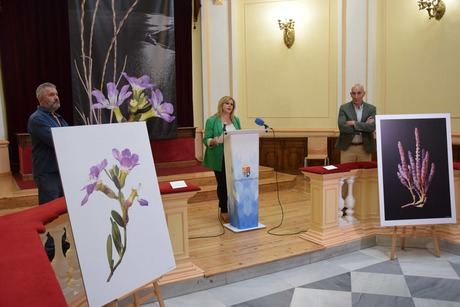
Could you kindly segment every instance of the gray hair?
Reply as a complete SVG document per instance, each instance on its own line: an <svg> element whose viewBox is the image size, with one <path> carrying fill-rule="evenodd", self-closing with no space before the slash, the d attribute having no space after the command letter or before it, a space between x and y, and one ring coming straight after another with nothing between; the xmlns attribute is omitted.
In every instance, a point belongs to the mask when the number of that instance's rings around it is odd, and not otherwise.
<svg viewBox="0 0 460 307"><path fill-rule="evenodd" d="M351 88L351 90L355 89L359 89L363 91L364 92L365 90L363 85L359 83L354 84Z"/></svg>
<svg viewBox="0 0 460 307"><path fill-rule="evenodd" d="M36 90L36 96L40 101L40 97L42 96L44 88L55 88L57 87L53 84L48 82L46 82L39 85Z"/></svg>

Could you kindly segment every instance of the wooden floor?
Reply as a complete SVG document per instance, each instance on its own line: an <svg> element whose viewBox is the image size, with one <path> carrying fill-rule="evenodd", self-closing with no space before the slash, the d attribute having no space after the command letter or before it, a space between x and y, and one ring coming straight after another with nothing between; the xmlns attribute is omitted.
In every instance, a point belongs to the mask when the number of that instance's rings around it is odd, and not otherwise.
<svg viewBox="0 0 460 307"><path fill-rule="evenodd" d="M208 276L249 267L322 249L323 247L299 238L297 233L307 230L310 222L311 210L309 195L305 191L305 181L299 175L293 188L279 191L279 199L282 205L284 214L283 224L278 228L270 231L278 235L272 235L266 232L281 222L282 214L276 191L272 192L261 192L259 198L259 221L267 226L266 228L247 232L235 233L223 227L218 220L217 200L190 204L189 211L190 258L183 260L192 262L204 271L204 275ZM214 235L217 237L207 238L197 238Z"/></svg>

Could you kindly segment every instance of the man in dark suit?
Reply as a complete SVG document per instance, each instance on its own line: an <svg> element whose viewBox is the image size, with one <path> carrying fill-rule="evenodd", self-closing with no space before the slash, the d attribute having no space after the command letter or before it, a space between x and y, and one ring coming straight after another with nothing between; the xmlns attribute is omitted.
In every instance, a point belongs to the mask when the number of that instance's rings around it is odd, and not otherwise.
<svg viewBox="0 0 460 307"><path fill-rule="evenodd" d="M36 111L29 117L28 124L28 131L31 137L32 147L33 176L38 189L39 199L39 204L41 205L57 198L63 196L63 191L51 132L51 128L58 127L68 126L67 122L56 112L60 106L60 102L55 84L46 82L38 86L36 90L36 94L39 104Z"/></svg>
<svg viewBox="0 0 460 307"><path fill-rule="evenodd" d="M360 84L355 84L351 89L351 101L340 106L338 117L338 125L340 133L336 146L341 150L341 163L363 161L370 161L372 153L375 151L375 140L374 138L376 107L363 101L365 94L364 87Z"/></svg>

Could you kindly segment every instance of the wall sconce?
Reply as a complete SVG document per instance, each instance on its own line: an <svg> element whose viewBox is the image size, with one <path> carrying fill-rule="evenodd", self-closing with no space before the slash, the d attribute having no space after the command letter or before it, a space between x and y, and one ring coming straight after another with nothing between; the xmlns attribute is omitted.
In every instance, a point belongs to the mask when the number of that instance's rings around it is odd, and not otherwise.
<svg viewBox="0 0 460 307"><path fill-rule="evenodd" d="M295 38L295 34L294 27L295 21L291 19L287 20L286 19L283 23L280 19L278 22L280 30L283 30L283 37L285 45L289 48L294 44Z"/></svg>
<svg viewBox="0 0 460 307"><path fill-rule="evenodd" d="M428 13L430 19L434 17L436 20L440 20L443 16L445 12L446 8L445 3L441 0L419 0L418 2L419 10L423 10L426 9Z"/></svg>

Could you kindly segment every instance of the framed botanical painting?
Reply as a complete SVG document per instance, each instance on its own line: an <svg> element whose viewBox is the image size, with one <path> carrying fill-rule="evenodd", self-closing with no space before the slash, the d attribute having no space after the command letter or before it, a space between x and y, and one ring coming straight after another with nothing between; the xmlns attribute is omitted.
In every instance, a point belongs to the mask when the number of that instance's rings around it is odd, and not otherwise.
<svg viewBox="0 0 460 307"><path fill-rule="evenodd" d="M53 138L75 244L85 289L90 306L102 306L149 283L175 267L175 263L164 212L146 126L145 122L67 127L52 129Z"/></svg>
<svg viewBox="0 0 460 307"><path fill-rule="evenodd" d="M456 219L451 136L450 114L405 114L401 115L376 115L377 152L380 208L380 220L382 226L455 223Z"/></svg>

